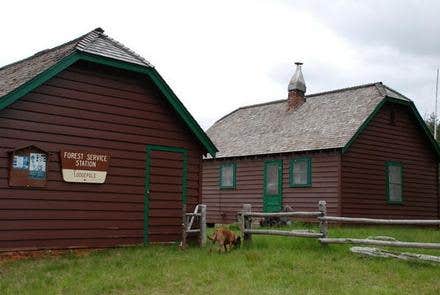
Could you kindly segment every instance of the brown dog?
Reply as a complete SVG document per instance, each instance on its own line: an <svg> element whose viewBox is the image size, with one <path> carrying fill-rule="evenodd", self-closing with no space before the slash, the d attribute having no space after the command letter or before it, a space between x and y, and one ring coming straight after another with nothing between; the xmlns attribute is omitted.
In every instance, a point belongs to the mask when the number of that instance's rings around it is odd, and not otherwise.
<svg viewBox="0 0 440 295"><path fill-rule="evenodd" d="M225 253L233 247L239 247L241 243L241 237L236 235L234 232L223 227L221 228L216 229L212 237L207 237L214 242L213 243L213 244L218 243L220 247L219 250L220 252L224 248Z"/></svg>

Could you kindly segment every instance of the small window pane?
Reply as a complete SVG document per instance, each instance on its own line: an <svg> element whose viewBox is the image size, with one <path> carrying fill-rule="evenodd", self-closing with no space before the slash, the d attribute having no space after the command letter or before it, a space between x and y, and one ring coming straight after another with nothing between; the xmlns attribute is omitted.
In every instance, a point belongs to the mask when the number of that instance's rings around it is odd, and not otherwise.
<svg viewBox="0 0 440 295"><path fill-rule="evenodd" d="M401 167L399 166L390 166L389 169L389 173L390 183L394 183L399 184L401 183Z"/></svg>
<svg viewBox="0 0 440 295"><path fill-rule="evenodd" d="M401 185L399 184L391 184L389 187L389 200L394 202L398 202L401 201Z"/></svg>
<svg viewBox="0 0 440 295"><path fill-rule="evenodd" d="M300 173L295 173L294 176L294 183L297 184L307 184L307 175L304 173L298 174Z"/></svg>
<svg viewBox="0 0 440 295"><path fill-rule="evenodd" d="M277 195L279 192L278 182L279 178L278 164L273 163L275 164L269 164L266 168L266 193L270 195Z"/></svg>

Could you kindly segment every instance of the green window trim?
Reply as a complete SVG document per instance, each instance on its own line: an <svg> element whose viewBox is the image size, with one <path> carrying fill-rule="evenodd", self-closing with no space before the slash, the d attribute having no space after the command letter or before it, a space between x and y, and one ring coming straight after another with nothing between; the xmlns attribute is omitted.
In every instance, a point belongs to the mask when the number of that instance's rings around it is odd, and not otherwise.
<svg viewBox="0 0 440 295"><path fill-rule="evenodd" d="M385 171L386 191L387 203L391 205L399 205L403 204L404 200L403 187L403 166L401 162L393 161L387 161L385 164ZM400 167L400 189L401 193L400 200L391 200L390 191L390 186L389 175L390 167Z"/></svg>
<svg viewBox="0 0 440 295"><path fill-rule="evenodd" d="M283 185L282 187L283 177L283 161L281 160L266 160L264 163L264 176L263 174L264 180L264 185L263 187L265 196L269 196L272 194L267 193L267 174L268 166L272 164L276 164L279 170L278 185L279 190L277 195L282 195L282 191Z"/></svg>
<svg viewBox="0 0 440 295"><path fill-rule="evenodd" d="M312 161L310 157L300 157L302 158L297 158L290 160L289 173L289 186L292 187L311 187L312 185ZM304 184L298 184L294 183L294 179L295 165L299 162L306 162L307 172L307 182Z"/></svg>
<svg viewBox="0 0 440 295"><path fill-rule="evenodd" d="M220 187L220 189L235 189L236 187L236 163L225 163L220 166L219 174L220 174L219 180L220 179L219 183ZM232 184L230 185L224 185L223 173L222 173L224 168L226 168L227 167L232 167Z"/></svg>

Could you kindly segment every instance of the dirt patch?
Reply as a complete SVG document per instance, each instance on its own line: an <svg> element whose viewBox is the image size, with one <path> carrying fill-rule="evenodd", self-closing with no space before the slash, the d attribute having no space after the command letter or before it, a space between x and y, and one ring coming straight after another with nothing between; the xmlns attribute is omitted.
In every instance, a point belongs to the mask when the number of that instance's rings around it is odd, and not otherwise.
<svg viewBox="0 0 440 295"><path fill-rule="evenodd" d="M2 263L19 260L28 259L37 259L51 257L57 257L67 255L73 255L79 257L87 256L94 251L99 251L96 249L76 249L74 250L70 249L65 250L48 250L26 251L20 251L6 252L0 253L0 264Z"/></svg>

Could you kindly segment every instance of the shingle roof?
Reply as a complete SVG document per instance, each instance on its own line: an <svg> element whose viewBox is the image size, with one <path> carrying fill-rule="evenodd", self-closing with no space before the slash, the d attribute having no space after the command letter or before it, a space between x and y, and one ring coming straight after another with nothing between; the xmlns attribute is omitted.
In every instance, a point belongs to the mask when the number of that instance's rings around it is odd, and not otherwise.
<svg viewBox="0 0 440 295"><path fill-rule="evenodd" d="M409 99L379 82L349 88L314 94L306 96L306 102L299 108L288 112L286 99L255 105L240 108L222 118L206 131L219 150L216 158L303 151L341 148L346 145L380 102L387 96L401 100L410 101Z"/></svg>
<svg viewBox="0 0 440 295"><path fill-rule="evenodd" d="M44 50L30 57L25 59L0 68L0 98L13 91L33 78L56 64L65 57L77 51L98 55L144 66L152 67L152 65L140 56L121 44L107 36L101 28L98 28L78 38L48 50Z"/></svg>
<svg viewBox="0 0 440 295"><path fill-rule="evenodd" d="M51 49L45 50L25 59L0 68L0 110L2 110L71 65L76 62L81 60L104 65L135 72L149 78L158 88L162 93L165 99L171 106L185 123L195 136L211 155L215 156L217 149L210 139L181 102L169 86L152 65L142 57L120 43L106 36L101 28L98 28L78 38Z"/></svg>

